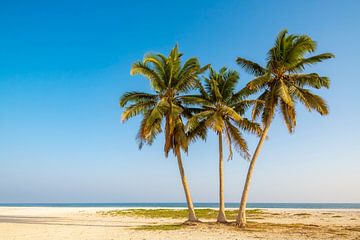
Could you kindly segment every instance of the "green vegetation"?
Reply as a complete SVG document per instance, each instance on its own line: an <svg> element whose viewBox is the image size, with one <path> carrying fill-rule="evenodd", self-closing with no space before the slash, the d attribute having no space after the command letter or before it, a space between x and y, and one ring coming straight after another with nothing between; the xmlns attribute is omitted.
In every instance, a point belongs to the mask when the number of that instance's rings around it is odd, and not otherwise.
<svg viewBox="0 0 360 240"><path fill-rule="evenodd" d="M115 210L103 212L99 213L103 215L114 216L130 216L134 217L157 218L161 218L182 219L186 219L188 213L186 209L131 209L127 210ZM195 209L195 213L199 219L216 219L217 215L217 211L213 209ZM250 209L246 211L250 218L252 217L256 218L266 213L266 212L260 209ZM229 219L234 220L238 211L236 210L226 210L226 213Z"/></svg>
<svg viewBox="0 0 360 240"><path fill-rule="evenodd" d="M292 223L290 224L278 223L260 222L248 221L246 227L242 229L237 228L235 223L233 222L225 224L220 224L213 222L201 222L189 224L167 224L145 225L139 227L135 227L134 230L145 231L174 231L186 228L199 228L210 231L214 230L229 231L235 231L233 232L244 231L253 233L270 232L276 232L279 234L292 232L303 233L315 237L318 235L329 235L330 238L338 239L339 236L346 236L355 232L360 232L360 227L353 227L333 226L327 226L312 224Z"/></svg>
<svg viewBox="0 0 360 240"><path fill-rule="evenodd" d="M360 228L357 226L350 226L344 227L339 225L327 226L313 224L293 223L286 224L284 223L274 223L266 222L266 217L270 217L275 214L259 209L249 209L246 213L249 220L245 228L241 229L238 228L235 221L238 211L229 209L225 211L230 221L226 224L221 224L211 221L216 219L217 213L216 209L195 209L197 216L205 222L199 222L193 223L183 222L187 217L187 209L130 209L128 210L117 210L102 212L99 213L103 215L118 217L124 216L128 217L151 218L155 221L151 224L134 227L133 229L137 231L175 231L183 229L189 229L198 228L206 230L236 231L242 231L258 233L263 232L276 232L280 234L283 233L295 232L309 234L313 236L327 234L331 237L334 237L345 236L354 232L360 232ZM168 218L173 220L165 224L160 222L156 222L156 219L161 219ZM265 219L260 222L255 222L256 219ZM307 216L307 214L298 213L302 216Z"/></svg>
<svg viewBox="0 0 360 240"><path fill-rule="evenodd" d="M185 225L181 224L168 224L166 225L146 225L138 227L135 228L135 230L155 231L165 231L176 230L180 229Z"/></svg>

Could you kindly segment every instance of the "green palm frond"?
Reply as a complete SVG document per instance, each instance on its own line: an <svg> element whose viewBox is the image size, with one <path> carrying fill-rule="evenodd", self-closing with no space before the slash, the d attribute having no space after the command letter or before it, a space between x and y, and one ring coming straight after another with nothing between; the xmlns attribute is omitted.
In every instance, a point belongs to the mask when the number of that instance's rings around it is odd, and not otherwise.
<svg viewBox="0 0 360 240"><path fill-rule="evenodd" d="M270 79L270 75L269 74L265 74L265 75L260 76L252 80L247 83L246 88L254 92L251 93L254 93L267 87L267 85Z"/></svg>
<svg viewBox="0 0 360 240"><path fill-rule="evenodd" d="M260 126L257 124L249 121L243 117L243 115L247 109L258 101L246 99L249 93L245 88L236 92L235 89L240 77L237 72L222 67L218 73L213 69L210 68L209 76L204 78L204 86L198 81L198 89L201 94L195 95L189 95L181 97L183 102L187 104L198 105L200 108L188 121L186 125L186 130L190 136L197 131L199 131L203 137L206 129L211 129L218 134L224 135L229 147L229 158L232 158L233 154L233 147L245 158L249 157L247 146L245 141L241 135L240 130L256 134L260 134L261 130Z"/></svg>
<svg viewBox="0 0 360 240"><path fill-rule="evenodd" d="M160 54L155 54L151 53L144 56L143 64L148 65L146 64L151 64L153 65L153 69L158 75L161 80L166 79L166 75L164 67L165 65L163 59L164 56Z"/></svg>
<svg viewBox="0 0 360 240"><path fill-rule="evenodd" d="M163 118L166 114L166 113L170 107L169 103L163 99L159 101L153 109L151 109L151 110L146 123L148 127L152 125L153 123L159 119L163 119Z"/></svg>
<svg viewBox="0 0 360 240"><path fill-rule="evenodd" d="M330 59L335 57L335 55L331 53L325 53L321 54L306 58L303 58L297 62L291 64L293 65L289 67L289 71L294 73L297 72L305 70L305 67L308 65L312 65L323 61L327 59Z"/></svg>
<svg viewBox="0 0 360 240"><path fill-rule="evenodd" d="M158 97L157 95L140 92L128 92L124 94L123 94L119 102L120 106L123 107L129 102L133 102L150 101L156 101Z"/></svg>
<svg viewBox="0 0 360 240"><path fill-rule="evenodd" d="M281 113L282 111L283 118L285 123L287 127L289 132L292 133L294 130L296 126L296 114L295 109L287 104L283 101L280 101Z"/></svg>
<svg viewBox="0 0 360 240"><path fill-rule="evenodd" d="M284 103L285 103L290 106L293 107L294 103L291 96L289 92L289 90L287 86L284 82L283 80L279 80L275 87L276 87L276 95L284 101Z"/></svg>
<svg viewBox="0 0 360 240"><path fill-rule="evenodd" d="M239 79L239 75L238 72L231 70L227 70L225 67L225 71L222 76L223 82L220 89L223 99L227 99L231 97L232 97L233 94L237 83L238 83Z"/></svg>
<svg viewBox="0 0 360 240"><path fill-rule="evenodd" d="M261 76L265 74L266 70L258 64L249 60L239 57L236 60L237 64L238 64L247 72L253 75L257 76Z"/></svg>
<svg viewBox="0 0 360 240"><path fill-rule="evenodd" d="M244 159L248 160L250 159L250 155L249 153L247 144L245 140L237 127L236 127L229 122L227 122L226 125L226 131L229 137L228 136L229 142L229 144L233 145L234 147L237 151ZM230 154L229 159L233 158L232 157Z"/></svg>
<svg viewBox="0 0 360 240"><path fill-rule="evenodd" d="M261 127L258 123L251 121L246 118L243 118L242 120L235 122L234 120L234 124L240 128L241 129L245 131L250 133L255 134L258 136L260 136L262 133L263 132Z"/></svg>
<svg viewBox="0 0 360 240"><path fill-rule="evenodd" d="M264 126L268 126L271 122L275 115L275 112L279 97L276 93L277 92L275 88L272 89L267 93L266 98L263 100L265 101L261 118L263 125Z"/></svg>
<svg viewBox="0 0 360 240"><path fill-rule="evenodd" d="M213 129L214 132L222 132L224 128L225 124L224 119L219 113L216 112L208 117L205 121L206 126L212 129Z"/></svg>
<svg viewBox="0 0 360 240"><path fill-rule="evenodd" d="M283 53L284 59L284 64L287 68L291 67L293 63L303 58L305 54L314 52L316 49L316 42L314 42L309 36L303 35L297 36L291 35L293 36L292 40L291 38L287 38L288 46L286 47L286 51L284 55Z"/></svg>
<svg viewBox="0 0 360 240"><path fill-rule="evenodd" d="M243 120L243 117L239 114L231 107L225 105L221 105L218 110L220 114L229 118L233 119L233 120L238 122L239 121Z"/></svg>
<svg viewBox="0 0 360 240"><path fill-rule="evenodd" d="M131 105L125 108L124 112L122 114L122 118L121 116L122 122L124 122L128 120L128 119L144 113L148 111L156 105L156 102L152 101L142 101Z"/></svg>
<svg viewBox="0 0 360 240"><path fill-rule="evenodd" d="M326 102L320 97L312 93L303 87L309 87L317 89L323 88L329 88L330 84L329 78L315 73L298 73L304 71L306 66L315 64L334 57L332 53L325 53L307 57L307 54L311 54L316 51L317 45L308 35L294 35L288 34L287 30L283 30L278 35L272 48L268 51L266 67L261 72L251 71L255 78L248 83L245 88L251 93L259 93L258 98L259 102L253 105L252 118L254 120L261 115L262 123L268 127L273 118L277 109L279 109L290 132L293 132L296 125L296 120L295 103L299 102L305 105L308 110L316 110L322 115L328 114L328 108ZM246 64L248 60L239 58L243 68L247 72L249 72L249 66L261 66L255 63Z"/></svg>
<svg viewBox="0 0 360 240"><path fill-rule="evenodd" d="M245 87L241 89L240 90L233 94L230 100L230 102L235 103L243 100L248 98L251 95L257 92L253 90L251 90L247 87Z"/></svg>
<svg viewBox="0 0 360 240"><path fill-rule="evenodd" d="M197 58L190 58L182 64L182 55L177 45L170 51L168 56L151 53L145 55L143 61L136 62L132 65L130 75L141 75L149 80L151 87L155 92L152 94L137 92L129 92L124 94L120 99L120 106L125 108L122 117L123 121L140 114L143 116L137 136L140 148L145 144L152 144L158 134L162 132L162 127L161 123L165 120L165 137L164 152L166 157L171 149L176 154L174 149L181 149L186 152L191 139L202 139L206 137L203 126L198 126L195 131L187 136L184 124L182 119L190 118L195 114L201 112L194 106L199 105L191 96L186 98L184 94L198 87L199 81L199 75L208 69L210 65L201 66Z"/></svg>
<svg viewBox="0 0 360 240"><path fill-rule="evenodd" d="M206 140L207 136L207 128L204 120L194 123L197 125L189 126L186 128L190 129L186 131L188 137L191 142L194 142L200 139L202 140ZM187 125L189 122L188 120L188 122Z"/></svg>
<svg viewBox="0 0 360 240"><path fill-rule="evenodd" d="M145 143L146 144L151 145L156 137L156 136L162 132L161 125L161 119L159 119L152 125L151 125L149 129L147 122L150 112L148 111L143 114L143 118L141 121L140 127L138 133L136 137L136 141L137 140L139 145L139 149L141 149Z"/></svg>
<svg viewBox="0 0 360 240"><path fill-rule="evenodd" d="M322 115L327 115L329 112L327 104L321 97L315 94L314 94L309 90L297 87L294 87L292 91L295 98L300 100L306 107L309 111L315 110L316 111Z"/></svg>
<svg viewBox="0 0 360 240"><path fill-rule="evenodd" d="M324 77L320 76L316 73L311 73L309 74L295 74L291 75L291 78L295 85L302 88L302 87L307 86L319 89L323 87L328 88L330 87L330 81L328 77Z"/></svg>
<svg viewBox="0 0 360 240"><path fill-rule="evenodd" d="M184 104L193 105L212 105L212 102L209 100L198 95L185 95L177 97L177 99L181 100Z"/></svg>
<svg viewBox="0 0 360 240"><path fill-rule="evenodd" d="M155 91L159 92L163 89L165 88L165 84L156 72L150 67L148 65L141 62L137 62L132 65L130 73L131 75L135 75L139 74L145 76L148 80L149 78L152 87Z"/></svg>
<svg viewBox="0 0 360 240"><path fill-rule="evenodd" d="M263 103L263 101L257 99L255 100L246 100L248 99L236 102L230 106L235 110L235 111L241 115L244 115L246 111L257 103Z"/></svg>

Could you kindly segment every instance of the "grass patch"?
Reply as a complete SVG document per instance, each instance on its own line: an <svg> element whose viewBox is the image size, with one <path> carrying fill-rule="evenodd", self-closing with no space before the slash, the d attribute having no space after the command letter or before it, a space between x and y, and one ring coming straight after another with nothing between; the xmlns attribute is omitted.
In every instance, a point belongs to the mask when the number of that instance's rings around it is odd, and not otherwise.
<svg viewBox="0 0 360 240"><path fill-rule="evenodd" d="M219 224L215 222L199 222L188 225L184 223L167 224L157 225L143 225L138 227L134 227L133 230L146 231L176 231L182 229L188 228L193 229L197 229L205 233L211 231L222 231L238 233L240 232L257 233L263 233L292 234L298 234L303 235L305 234L312 237L321 236L325 234L329 234L335 239L341 239L355 232L360 232L360 227L356 226L352 227L332 226L322 226L314 224L293 223L289 224L279 223L264 222L248 221L246 228L239 228L236 226L234 221L227 224Z"/></svg>
<svg viewBox="0 0 360 240"><path fill-rule="evenodd" d="M135 217L156 218L163 218L182 219L186 219L188 215L188 209L129 209L127 210L115 210L103 212L100 212L100 214L110 216L130 216ZM217 215L218 215L218 211L214 209L196 209L195 211L198 218L201 219L216 219ZM248 218L259 218L265 212L260 209L250 209L246 211ZM235 220L239 210L227 210L226 212L228 220Z"/></svg>
<svg viewBox="0 0 360 240"><path fill-rule="evenodd" d="M270 223L266 222L264 223L260 223L252 221L248 221L246 228L242 229L238 228L235 224L235 222L230 222L227 224L220 224L213 222L203 222L195 223L191 226L187 226L184 224L175 224L153 225L144 225L139 227L135 227L134 230L153 231L166 231L177 230L181 229L185 227L197 227L202 229L213 230L218 229L234 231L259 232L271 232L275 230L280 232L309 231L317 231L320 227L317 225L295 223L297 224L288 224Z"/></svg>
<svg viewBox="0 0 360 240"><path fill-rule="evenodd" d="M332 216L332 218L339 218L343 217L339 215L336 215Z"/></svg>
<svg viewBox="0 0 360 240"><path fill-rule="evenodd" d="M169 231L181 229L184 226L181 224L168 224L164 225L146 225L134 228L136 229L134 230L147 231Z"/></svg>

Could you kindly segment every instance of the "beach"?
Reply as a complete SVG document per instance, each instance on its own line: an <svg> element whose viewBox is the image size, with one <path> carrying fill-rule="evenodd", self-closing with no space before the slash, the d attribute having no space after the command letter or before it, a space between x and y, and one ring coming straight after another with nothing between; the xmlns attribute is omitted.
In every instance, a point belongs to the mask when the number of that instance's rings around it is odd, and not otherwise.
<svg viewBox="0 0 360 240"><path fill-rule="evenodd" d="M215 219L201 219L202 223L187 225L183 224L186 219L161 218L115 214L119 208L52 207L51 207L0 207L0 240L45 240L49 239L54 240L113 240L117 239L150 240L175 239L179 240L190 239L275 239L360 239L360 210L294 209L264 209L249 217L249 227L241 230L236 228L233 224L224 225L215 223ZM119 209L123 212L127 209Z"/></svg>

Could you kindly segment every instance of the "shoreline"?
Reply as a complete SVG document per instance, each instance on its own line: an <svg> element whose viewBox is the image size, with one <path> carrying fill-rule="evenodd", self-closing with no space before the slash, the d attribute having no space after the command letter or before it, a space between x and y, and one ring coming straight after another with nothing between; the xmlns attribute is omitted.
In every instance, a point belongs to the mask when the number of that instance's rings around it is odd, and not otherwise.
<svg viewBox="0 0 360 240"><path fill-rule="evenodd" d="M0 210L3 209L53 209L71 209L94 210L120 210L143 209L149 210L153 209L154 210L158 209L179 210L183 210L188 208L186 207L103 207L91 206L93 207L87 206L32 206L0 206ZM252 210L257 209L271 211L284 211L288 210L291 211L315 211L313 212L320 211L349 211L360 212L360 208L273 208L253 207L249 207L246 209ZM195 209L208 209L217 210L219 207L195 207ZM225 207L226 210L237 210L238 208L229 207Z"/></svg>

